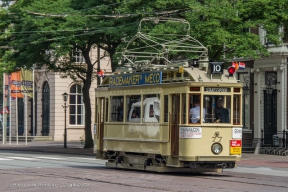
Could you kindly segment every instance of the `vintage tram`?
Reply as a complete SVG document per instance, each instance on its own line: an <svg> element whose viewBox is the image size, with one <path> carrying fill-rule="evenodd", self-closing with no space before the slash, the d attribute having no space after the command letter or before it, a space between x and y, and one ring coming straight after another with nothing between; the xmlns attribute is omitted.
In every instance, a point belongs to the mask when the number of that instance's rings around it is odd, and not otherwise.
<svg viewBox="0 0 288 192"><path fill-rule="evenodd" d="M192 38L193 42L198 46L187 46L187 41L179 40L177 45L181 52L185 47L185 52L200 53L197 63L186 60L176 61L170 61L164 53L162 58L157 54L157 61L164 61L155 63L155 56L149 61L144 53L145 61L132 61L131 55L135 56L140 50L129 49L129 42L124 55L131 65L117 69L114 73L103 78L102 84L95 89L96 104L94 134L94 146L97 159L107 159L106 166L108 167L143 170L162 172L184 171L197 172L220 172L224 168L234 168L236 164L241 158L242 118L242 86L233 75L229 75L227 71L223 69L223 63L215 62L209 63L207 57L207 49L199 42ZM169 41L164 41L153 45L155 48L158 44L169 48ZM146 34L142 34L146 39L152 38ZM176 51L175 45L176 39L172 43ZM179 22L179 20L172 20L172 22ZM141 58L141 53L136 57ZM133 42L138 39L134 37Z"/></svg>

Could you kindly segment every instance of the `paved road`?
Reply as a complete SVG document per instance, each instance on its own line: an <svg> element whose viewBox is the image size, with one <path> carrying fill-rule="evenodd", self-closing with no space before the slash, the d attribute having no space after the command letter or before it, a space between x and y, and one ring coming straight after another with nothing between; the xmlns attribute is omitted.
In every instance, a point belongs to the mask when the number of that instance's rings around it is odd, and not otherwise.
<svg viewBox="0 0 288 192"><path fill-rule="evenodd" d="M10 151L6 150L4 151L0 151L0 169L4 169L27 168L58 168L81 167L85 167L83 168L92 167L104 167L104 162L106 161L96 159L92 156L88 156L65 154L56 154L40 152L14 151Z"/></svg>
<svg viewBox="0 0 288 192"><path fill-rule="evenodd" d="M236 171L225 171L221 174L215 173L196 174L168 173L163 174L140 171L109 169L104 167L104 161L95 159L91 156L54 153L5 150L0 150L0 191L50 191L54 190L61 191L107 191L128 192L126 191L141 192L164 192L169 191L173 192L202 191L224 192L229 191L287 191L288 187L287 177L264 174L266 175L251 173ZM245 168L243 164L239 168ZM253 167L254 169L261 169L258 167ZM275 170L270 171L275 173Z"/></svg>

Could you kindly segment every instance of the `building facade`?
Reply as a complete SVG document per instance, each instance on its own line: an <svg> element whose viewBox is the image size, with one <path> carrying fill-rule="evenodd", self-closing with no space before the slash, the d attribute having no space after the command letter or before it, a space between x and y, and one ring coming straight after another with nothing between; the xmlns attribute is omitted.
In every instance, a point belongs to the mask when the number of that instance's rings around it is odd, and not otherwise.
<svg viewBox="0 0 288 192"><path fill-rule="evenodd" d="M288 94L287 85L288 81L287 70L288 58L287 37L283 37L283 44L280 46L276 46L268 42L266 38L266 32L261 29L257 29L252 32L258 34L261 42L268 47L270 53L270 57L261 58L254 61L245 61L247 67L244 72L238 72L238 79L243 83L244 89L248 90L247 94L243 94L243 146L260 147L271 146L280 147L284 147L288 145L287 140L288 135L287 132L288 115L287 111L288 107L287 98ZM278 31L281 32L282 28Z"/></svg>
<svg viewBox="0 0 288 192"><path fill-rule="evenodd" d="M60 74L53 72L47 72L44 66L40 69L34 69L34 99L24 95L24 98L12 99L11 101L7 101L10 110L9 117L7 120L11 126L11 130L10 134L12 138L23 138L35 135L39 139L47 139L57 141L63 141L64 130L65 126L65 115L63 106L64 104L62 94L66 92L68 95L66 118L67 136L67 141L72 141L81 140L81 137L84 138L84 121L85 113L81 86L81 81L76 82L68 78L61 78ZM92 83L89 93L90 93L92 120L91 124L92 130L94 124L95 92L94 90L97 86L97 78ZM104 70L107 73L111 73L111 63L109 58L105 57L100 62L100 69ZM97 50L91 52L90 58L93 58L92 63L96 61L97 57ZM79 63L84 62L78 55L75 61ZM97 69L95 69L95 75L97 75ZM104 54L102 50L100 54ZM33 124L33 116L35 120Z"/></svg>

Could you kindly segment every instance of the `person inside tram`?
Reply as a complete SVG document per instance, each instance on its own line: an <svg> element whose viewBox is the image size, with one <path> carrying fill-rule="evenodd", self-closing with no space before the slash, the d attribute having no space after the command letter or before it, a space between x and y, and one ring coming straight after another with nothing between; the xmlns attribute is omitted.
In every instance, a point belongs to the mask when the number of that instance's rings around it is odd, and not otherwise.
<svg viewBox="0 0 288 192"><path fill-rule="evenodd" d="M150 108L149 117L154 117L154 112L153 108Z"/></svg>
<svg viewBox="0 0 288 192"><path fill-rule="evenodd" d="M117 111L117 121L122 121L123 119L123 110L121 106L118 106Z"/></svg>
<svg viewBox="0 0 288 192"><path fill-rule="evenodd" d="M218 106L215 110L215 114L216 122L219 123L229 123L229 111L228 109L223 107L224 103L224 101L221 97L218 101Z"/></svg>
<svg viewBox="0 0 288 192"><path fill-rule="evenodd" d="M194 102L194 108L191 108L190 110L191 120L189 120L193 123L200 123L200 102L197 98ZM203 109L203 122L205 122L205 118L204 120L205 114L205 109Z"/></svg>
<svg viewBox="0 0 288 192"><path fill-rule="evenodd" d="M132 116L132 118L138 118L138 117L135 111L133 111Z"/></svg>

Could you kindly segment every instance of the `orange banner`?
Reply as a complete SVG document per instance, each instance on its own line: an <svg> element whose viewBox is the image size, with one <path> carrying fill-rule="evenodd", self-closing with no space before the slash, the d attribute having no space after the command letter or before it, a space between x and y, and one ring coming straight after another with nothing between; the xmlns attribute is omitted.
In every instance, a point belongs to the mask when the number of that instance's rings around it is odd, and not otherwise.
<svg viewBox="0 0 288 192"><path fill-rule="evenodd" d="M11 94L10 96L14 98L18 97L19 98L23 98L23 94L21 92L21 76L20 71L16 71L18 72L13 72L10 77L10 86Z"/></svg>

